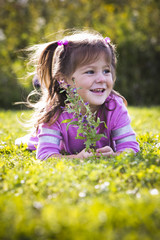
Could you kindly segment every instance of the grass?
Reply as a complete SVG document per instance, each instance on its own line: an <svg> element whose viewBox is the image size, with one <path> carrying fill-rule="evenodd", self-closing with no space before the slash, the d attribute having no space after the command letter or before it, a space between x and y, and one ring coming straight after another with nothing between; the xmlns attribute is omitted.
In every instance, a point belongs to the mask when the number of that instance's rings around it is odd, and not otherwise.
<svg viewBox="0 0 160 240"><path fill-rule="evenodd" d="M144 108L138 108L130 107L129 110L132 120L132 126L137 133L137 138L140 144L141 152L136 155L129 153L124 153L117 157L96 159L90 158L83 161L76 159L63 159L51 158L44 162L35 159L35 152L29 152L23 147L19 148L14 145L14 140L18 137L22 136L26 133L23 127L17 121L22 112L4 111L0 111L0 239L7 240L7 239L20 240L38 239L43 240L51 239L68 240L97 240L101 239L114 240L137 240L141 239L146 240L160 240L160 126L160 107ZM26 117L31 112L25 112Z"/></svg>

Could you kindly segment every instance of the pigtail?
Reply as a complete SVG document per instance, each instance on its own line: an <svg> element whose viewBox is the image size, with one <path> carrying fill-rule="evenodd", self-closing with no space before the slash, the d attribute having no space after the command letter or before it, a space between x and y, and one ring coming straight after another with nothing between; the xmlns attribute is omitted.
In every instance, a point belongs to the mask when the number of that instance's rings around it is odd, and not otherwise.
<svg viewBox="0 0 160 240"><path fill-rule="evenodd" d="M37 69L38 79L39 77L41 87L42 95L42 96L38 104L38 108L37 115L38 118L36 126L37 126L43 122L48 122L46 123L51 124L56 121L56 120L59 116L60 115L65 104L66 96L65 92L61 93L61 88L59 82L62 77L62 75L60 72L60 57L62 54L64 50L64 45L60 46L57 42L52 42L44 48L39 58ZM42 104L45 103L45 105Z"/></svg>
<svg viewBox="0 0 160 240"><path fill-rule="evenodd" d="M48 89L50 97L52 94L53 96L53 89L52 70L52 66L53 58L55 51L57 47L57 42L52 42L54 43L49 44L43 51L39 59L38 65L37 69L38 77L40 81L42 89L44 88Z"/></svg>

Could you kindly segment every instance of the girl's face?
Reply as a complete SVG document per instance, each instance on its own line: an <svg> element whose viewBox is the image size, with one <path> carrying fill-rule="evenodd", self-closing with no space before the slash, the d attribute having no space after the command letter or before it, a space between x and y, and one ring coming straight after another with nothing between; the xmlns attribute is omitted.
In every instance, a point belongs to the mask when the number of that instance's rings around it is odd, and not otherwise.
<svg viewBox="0 0 160 240"><path fill-rule="evenodd" d="M95 61L94 62L84 66L77 68L75 72L73 73L72 78L67 81L72 87L81 88L77 90L79 95L81 96L84 101L89 103L92 112L93 112L97 111L100 106L104 103L106 99L109 95L113 87L113 81L110 67L106 61L104 54L101 54L99 58ZM75 86L72 80L73 77L75 80Z"/></svg>

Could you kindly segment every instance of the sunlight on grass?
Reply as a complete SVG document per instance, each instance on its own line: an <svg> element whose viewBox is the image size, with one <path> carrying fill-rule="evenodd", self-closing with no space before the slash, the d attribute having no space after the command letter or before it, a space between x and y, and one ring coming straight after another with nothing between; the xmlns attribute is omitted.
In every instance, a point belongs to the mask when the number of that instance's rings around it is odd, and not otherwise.
<svg viewBox="0 0 160 240"><path fill-rule="evenodd" d="M92 158L83 160L77 159L55 158L51 158L46 161L35 160L35 152L29 152L22 146L19 148L13 144L15 139L26 134L25 128L16 120L21 118L21 111L0 111L0 239L24 239L45 240L49 239L70 240L87 240L92 239L97 240L101 239L116 240L122 239L145 240L156 240L160 239L159 223L160 223L160 115L160 107L146 108L139 108L129 107L129 111L132 121L132 126L137 133L137 138L139 142L141 150L137 155L130 153L124 153L116 157L107 158L101 157L96 159ZM25 111L23 118L29 118L31 111Z"/></svg>
<svg viewBox="0 0 160 240"><path fill-rule="evenodd" d="M155 133L159 133L160 131L160 107L155 107L141 108L130 107L128 108L131 118L132 122L132 126L136 132L137 134L142 133L150 132Z"/></svg>

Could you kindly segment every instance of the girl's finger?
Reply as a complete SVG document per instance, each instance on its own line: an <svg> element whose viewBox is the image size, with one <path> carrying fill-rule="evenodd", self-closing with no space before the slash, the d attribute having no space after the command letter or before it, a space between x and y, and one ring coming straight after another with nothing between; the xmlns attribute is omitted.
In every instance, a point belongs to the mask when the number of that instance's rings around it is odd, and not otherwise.
<svg viewBox="0 0 160 240"><path fill-rule="evenodd" d="M97 149L96 152L99 153L104 153L108 152L113 151L109 146L105 146L105 147Z"/></svg>

